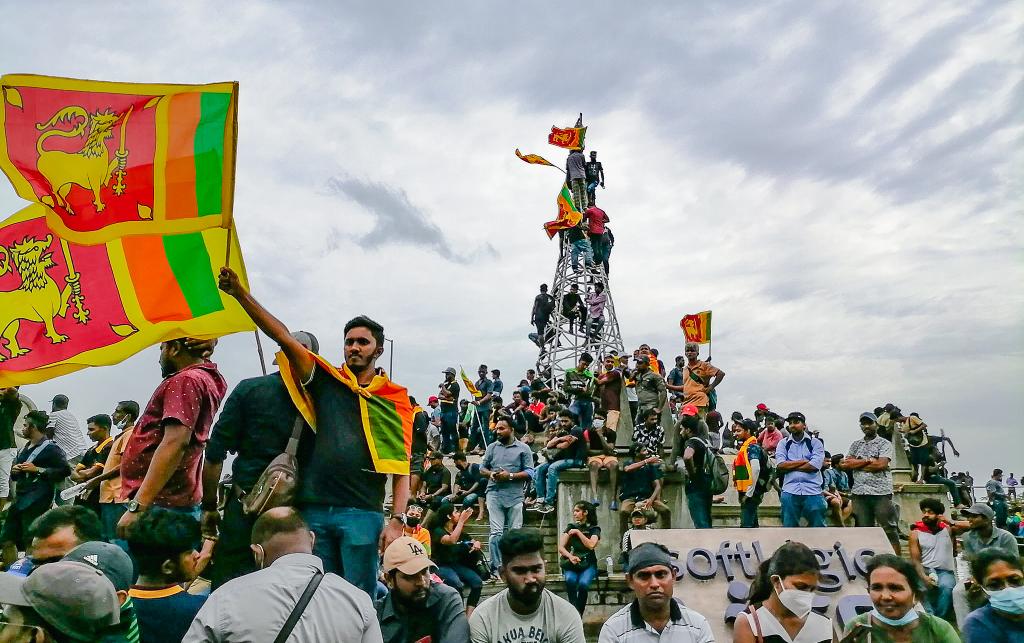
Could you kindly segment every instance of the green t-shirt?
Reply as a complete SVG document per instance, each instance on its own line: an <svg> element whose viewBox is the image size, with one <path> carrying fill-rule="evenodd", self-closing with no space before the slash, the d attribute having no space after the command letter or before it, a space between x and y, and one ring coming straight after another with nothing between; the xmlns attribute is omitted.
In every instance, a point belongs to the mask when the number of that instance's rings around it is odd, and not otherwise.
<svg viewBox="0 0 1024 643"><path fill-rule="evenodd" d="M961 639L952 625L942 619L923 612L919 612L918 626L913 631L911 643L961 643ZM870 643L893 643L883 626L872 620L869 612L858 616L848 624L843 636L848 636L856 628L860 628L859 633L855 638L849 639L849 643L866 643L869 639L867 633L871 633Z"/></svg>

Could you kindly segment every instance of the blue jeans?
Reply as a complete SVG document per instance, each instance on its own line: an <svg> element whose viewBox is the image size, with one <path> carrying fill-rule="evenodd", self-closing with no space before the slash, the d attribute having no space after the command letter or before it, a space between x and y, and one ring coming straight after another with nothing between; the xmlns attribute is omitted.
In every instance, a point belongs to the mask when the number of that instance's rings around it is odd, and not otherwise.
<svg viewBox="0 0 1024 643"><path fill-rule="evenodd" d="M579 426L584 429L592 429L594 413L594 402L587 400L575 400L569 405L569 410L578 416L579 420Z"/></svg>
<svg viewBox="0 0 1024 643"><path fill-rule="evenodd" d="M578 461L569 459L555 461L554 463L546 462L537 467L535 471L534 484L538 499L542 499L545 504L550 505L554 505L556 500L560 472L566 469L574 467L581 467L583 464Z"/></svg>
<svg viewBox="0 0 1024 643"><path fill-rule="evenodd" d="M301 514L315 535L314 554L322 559L325 572L336 573L372 597L375 593L379 560L378 543L384 524L383 513L362 509L324 505L307 505L301 509Z"/></svg>
<svg viewBox="0 0 1024 643"><path fill-rule="evenodd" d="M712 495L709 490L688 490L685 492L687 504L694 528L699 529L708 529L712 528L712 518L711 513L712 499Z"/></svg>
<svg viewBox="0 0 1024 643"><path fill-rule="evenodd" d="M781 497L783 526L793 528L800 527L800 521L802 517L806 519L809 527L825 527L825 517L828 507L827 503L822 495L798 495L783 491Z"/></svg>
<svg viewBox="0 0 1024 643"><path fill-rule="evenodd" d="M450 563L437 566L437 574L441 577L445 584L457 590L461 596L464 588L469 588L469 593L466 599L466 605L472 607L478 605L482 589L483 581L477 572L469 567L461 564Z"/></svg>
<svg viewBox="0 0 1024 643"><path fill-rule="evenodd" d="M598 571L596 565L593 565L580 572L569 570L563 570L564 577L568 600L577 610L581 616L584 612L587 601L589 587L596 577Z"/></svg>
<svg viewBox="0 0 1024 643"><path fill-rule="evenodd" d="M592 247L588 239L581 239L572 243L570 259L574 271L581 270L578 264L580 255L582 254L585 265L590 267L594 262L594 257Z"/></svg>
<svg viewBox="0 0 1024 643"><path fill-rule="evenodd" d="M115 542L117 530L117 525L120 519L127 510L127 503L100 503L100 515L103 537L109 542ZM126 541L122 541L125 549L126 549ZM121 543L114 543L120 546Z"/></svg>
<svg viewBox="0 0 1024 643"><path fill-rule="evenodd" d="M476 424L471 424L470 431L470 445L478 445L484 448L490 444L494 439L489 427L489 419L491 410L489 406L484 410L477 410L476 415Z"/></svg>
<svg viewBox="0 0 1024 643"><path fill-rule="evenodd" d="M505 507L497 497L497 492L487 495L486 501L490 531L489 540L489 552L491 569L496 572L502 563L498 543L507 530L521 528L523 524L523 505L521 500L509 507Z"/></svg>
<svg viewBox="0 0 1024 643"><path fill-rule="evenodd" d="M441 450L446 453L454 451L458 440L458 411L455 404L442 406L441 419L441 431L442 445Z"/></svg>
<svg viewBox="0 0 1024 643"><path fill-rule="evenodd" d="M741 528L759 528L758 513L758 509L763 499L763 494L759 494L748 498L744 498L741 504Z"/></svg>
<svg viewBox="0 0 1024 643"><path fill-rule="evenodd" d="M928 613L941 618L947 614L952 606L952 592L957 582L955 573L949 570L945 570L926 568L927 571L934 571L938 577L938 587L933 588L929 588L925 595L923 603L925 608Z"/></svg>
<svg viewBox="0 0 1024 643"><path fill-rule="evenodd" d="M599 235L592 235L590 241L592 248L594 260L595 263L603 263L606 258L606 242L604 234Z"/></svg>

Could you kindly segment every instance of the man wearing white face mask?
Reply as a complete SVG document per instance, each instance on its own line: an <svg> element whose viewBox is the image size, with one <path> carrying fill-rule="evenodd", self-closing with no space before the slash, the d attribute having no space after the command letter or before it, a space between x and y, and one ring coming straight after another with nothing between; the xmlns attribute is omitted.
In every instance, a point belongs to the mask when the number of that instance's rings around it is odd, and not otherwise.
<svg viewBox="0 0 1024 643"><path fill-rule="evenodd" d="M828 618L812 611L815 590L819 581L819 561L811 549L799 542L789 542L777 549L770 559L762 563L751 588L748 611L740 614L734 623L734 641L738 643L754 643L758 641L781 641L789 643L827 643L832 641L832 623Z"/></svg>
<svg viewBox="0 0 1024 643"><path fill-rule="evenodd" d="M322 560L312 554L314 535L294 507L282 507L269 510L257 518L252 531L252 547L259 571L230 581L213 592L197 615L182 643L207 642L228 642L247 643L273 641L283 632L282 640L287 640L290 634L284 631L290 623L295 641L333 641L382 643L382 636L375 609L366 593L333 573L324 573Z"/></svg>

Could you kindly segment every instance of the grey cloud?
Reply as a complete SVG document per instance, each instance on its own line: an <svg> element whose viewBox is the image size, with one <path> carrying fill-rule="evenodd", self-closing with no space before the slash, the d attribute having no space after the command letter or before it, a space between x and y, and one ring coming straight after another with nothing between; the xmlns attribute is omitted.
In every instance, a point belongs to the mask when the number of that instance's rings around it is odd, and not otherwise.
<svg viewBox="0 0 1024 643"><path fill-rule="evenodd" d="M381 183L360 180L350 177L335 177L328 180L328 189L333 193L343 195L360 205L375 218L373 227L368 233L354 237L362 246L375 249L391 244L412 245L421 248L428 248L446 260L466 265L476 259L487 257L495 258L499 255L491 243L486 243L469 252L456 251L451 242L439 226L432 222L422 210L411 202L404 190ZM330 243L336 244L339 237L348 236L337 230L332 230Z"/></svg>

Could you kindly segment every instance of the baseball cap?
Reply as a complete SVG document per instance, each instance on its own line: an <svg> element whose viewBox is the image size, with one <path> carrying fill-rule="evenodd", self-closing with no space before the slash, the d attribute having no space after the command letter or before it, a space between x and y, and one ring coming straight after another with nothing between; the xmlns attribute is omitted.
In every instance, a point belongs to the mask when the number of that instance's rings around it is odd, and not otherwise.
<svg viewBox="0 0 1024 643"><path fill-rule="evenodd" d="M307 331L297 331L290 334L298 341L309 350L314 353L319 353L319 343L316 337L311 333Z"/></svg>
<svg viewBox="0 0 1024 643"><path fill-rule="evenodd" d="M744 418L738 422L741 426L749 432L756 434L758 431L759 425L754 419Z"/></svg>
<svg viewBox="0 0 1024 643"><path fill-rule="evenodd" d="M686 416L694 416L698 415L698 409L695 405L689 404L683 406L681 410L681 415Z"/></svg>
<svg viewBox="0 0 1024 643"><path fill-rule="evenodd" d="M673 570L670 554L661 546L655 543L646 542L635 547L629 552L626 567L626 572L632 574L639 570L654 566L663 566Z"/></svg>
<svg viewBox="0 0 1024 643"><path fill-rule="evenodd" d="M438 401L438 397L436 396L430 396L428 399L428 404L434 402Z"/></svg>
<svg viewBox="0 0 1024 643"><path fill-rule="evenodd" d="M990 520L994 519L994 512L992 508L983 503L975 503L969 508L961 510L961 514L970 515L977 515L982 516Z"/></svg>
<svg viewBox="0 0 1024 643"><path fill-rule="evenodd" d="M103 629L120 622L120 605L113 585L100 570L85 563L64 560L38 567L31 575L25 578L7 574L0 574L0 603L20 606L31 607L49 624L64 634L76 640L94 640Z"/></svg>
<svg viewBox="0 0 1024 643"><path fill-rule="evenodd" d="M867 419L873 422L877 423L878 419L874 413L865 411L861 414L859 419L862 420Z"/></svg>
<svg viewBox="0 0 1024 643"><path fill-rule="evenodd" d="M130 589L134 578L134 570L131 558L119 547L109 543L97 541L89 541L78 546L65 555L63 561L75 561L83 563L101 571L104 575L114 586L116 591L126 591Z"/></svg>
<svg viewBox="0 0 1024 643"><path fill-rule="evenodd" d="M768 409L767 405L764 403L760 403L756 405L756 410L765 411L769 410Z"/></svg>
<svg viewBox="0 0 1024 643"><path fill-rule="evenodd" d="M428 568L437 566L429 558L425 549L419 541L409 536L403 536L393 541L384 552L382 568L385 573L397 569L405 574L411 575L419 573Z"/></svg>
<svg viewBox="0 0 1024 643"><path fill-rule="evenodd" d="M447 367L449 368L444 369L442 373L455 375L456 374L456 370L452 367Z"/></svg>
<svg viewBox="0 0 1024 643"><path fill-rule="evenodd" d="M787 417L787 421L795 421L793 420L799 421L805 423L806 421L805 415L802 412L794 411L789 413Z"/></svg>

